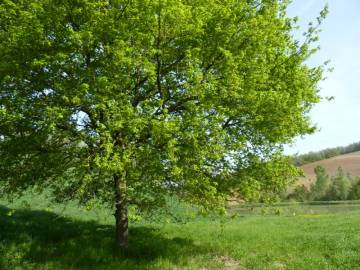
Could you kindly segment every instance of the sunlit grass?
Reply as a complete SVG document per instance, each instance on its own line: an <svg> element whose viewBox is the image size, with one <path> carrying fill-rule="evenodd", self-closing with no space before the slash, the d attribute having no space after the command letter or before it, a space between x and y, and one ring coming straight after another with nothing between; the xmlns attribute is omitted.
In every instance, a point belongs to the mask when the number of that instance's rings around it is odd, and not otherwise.
<svg viewBox="0 0 360 270"><path fill-rule="evenodd" d="M351 206L347 212L344 204L341 211L330 211L332 206L324 205L322 210L317 206L310 212L304 210L297 204L297 214L292 216L288 206L283 206L282 211L276 213L275 208L269 208L267 215L261 215L261 210L255 209L246 212L238 210L239 214L233 218L198 218L184 224L161 221L157 223L144 221L132 224L130 232L130 248L125 252L120 253L114 248L113 241L114 229L112 215L108 210L95 209L98 213L79 208L74 204L68 205L65 209L61 206L48 204L44 199L27 197L27 203L19 201L10 204L3 201L0 210L0 270L25 269L85 269L237 269L360 269L360 211Z"/></svg>

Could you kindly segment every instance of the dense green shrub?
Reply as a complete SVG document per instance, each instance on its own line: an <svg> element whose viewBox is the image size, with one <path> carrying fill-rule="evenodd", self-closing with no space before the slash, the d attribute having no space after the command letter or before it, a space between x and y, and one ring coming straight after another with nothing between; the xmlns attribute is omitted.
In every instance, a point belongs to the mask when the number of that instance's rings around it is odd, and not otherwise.
<svg viewBox="0 0 360 270"><path fill-rule="evenodd" d="M290 195L289 193L288 199L290 200L294 200L302 202L310 200L309 199L309 192L305 186L303 185L298 185Z"/></svg>

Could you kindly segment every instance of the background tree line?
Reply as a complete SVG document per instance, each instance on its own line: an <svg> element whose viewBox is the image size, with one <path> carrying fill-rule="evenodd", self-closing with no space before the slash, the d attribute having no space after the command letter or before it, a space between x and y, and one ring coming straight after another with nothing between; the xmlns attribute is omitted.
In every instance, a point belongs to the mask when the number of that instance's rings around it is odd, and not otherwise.
<svg viewBox="0 0 360 270"><path fill-rule="evenodd" d="M344 172L340 166L337 171L337 172L334 176L330 177L327 173L324 167L320 166L315 167L316 180L308 189L303 185L297 186L292 193L287 196L287 199L292 199L298 201L325 201L348 200L356 200L360 199L360 177L353 177L348 173Z"/></svg>
<svg viewBox="0 0 360 270"><path fill-rule="evenodd" d="M300 155L297 155L293 156L293 163L297 166L299 166L317 161L325 159L344 154L360 151L360 142L356 142L349 145L332 148L327 148L323 150L319 151L312 151L308 153Z"/></svg>

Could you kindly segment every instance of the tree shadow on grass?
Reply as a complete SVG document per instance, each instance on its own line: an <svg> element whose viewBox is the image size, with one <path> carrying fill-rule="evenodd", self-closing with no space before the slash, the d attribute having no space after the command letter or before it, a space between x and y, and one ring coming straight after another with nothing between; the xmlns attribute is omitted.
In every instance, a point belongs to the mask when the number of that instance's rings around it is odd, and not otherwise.
<svg viewBox="0 0 360 270"><path fill-rule="evenodd" d="M191 240L183 238L168 239L164 237L154 228L142 226L132 227L130 231L130 238L129 249L125 252L117 252L114 243L114 226L102 225L95 222L86 222L63 217L46 211L22 210L16 210L13 214L9 208L0 206L0 269L8 270L17 268L24 269L121 269L145 269L154 268L156 259L166 260L172 264L178 264L179 258L192 257L207 252L206 247L197 246Z"/></svg>

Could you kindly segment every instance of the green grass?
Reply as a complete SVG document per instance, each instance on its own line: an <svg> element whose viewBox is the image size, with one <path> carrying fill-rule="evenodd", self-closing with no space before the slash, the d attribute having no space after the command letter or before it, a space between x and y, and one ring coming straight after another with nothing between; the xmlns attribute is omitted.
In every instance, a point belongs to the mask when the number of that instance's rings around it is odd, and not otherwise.
<svg viewBox="0 0 360 270"><path fill-rule="evenodd" d="M11 204L1 200L0 215L0 270L31 269L85 269L162 269L322 269L360 269L360 205L342 205L341 210L335 205L316 205L309 211L310 206L295 204L278 206L267 210L267 216L260 215L262 206L245 207L234 210L239 215L233 218L199 218L185 224L144 222L132 224L130 232L130 248L125 252L119 253L114 246L113 241L114 229L110 212L98 208L90 212L71 204L64 209L61 205L49 205L43 197L28 197ZM272 216L272 212L280 214Z"/></svg>

